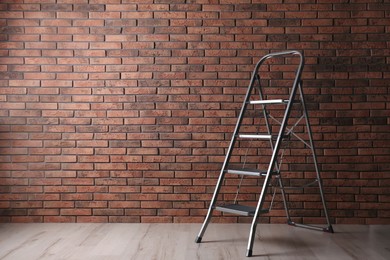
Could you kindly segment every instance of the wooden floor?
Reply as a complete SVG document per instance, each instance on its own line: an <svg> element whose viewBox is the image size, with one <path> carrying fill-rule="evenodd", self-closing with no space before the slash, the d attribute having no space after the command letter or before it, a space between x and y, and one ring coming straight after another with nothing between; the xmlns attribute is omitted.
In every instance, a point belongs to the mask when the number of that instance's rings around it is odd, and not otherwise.
<svg viewBox="0 0 390 260"><path fill-rule="evenodd" d="M284 225L277 225L263 224L259 225L252 258L245 258L246 247L249 229L249 224L210 224L204 236L201 245L194 242L201 224L121 224L0 224L0 259L19 259L23 260L42 259L91 259L95 260L106 259L138 259L142 260L157 259L173 260L178 259L294 259L376 259L390 259L390 226L373 226L339 225L334 226L335 234L326 233Z"/></svg>

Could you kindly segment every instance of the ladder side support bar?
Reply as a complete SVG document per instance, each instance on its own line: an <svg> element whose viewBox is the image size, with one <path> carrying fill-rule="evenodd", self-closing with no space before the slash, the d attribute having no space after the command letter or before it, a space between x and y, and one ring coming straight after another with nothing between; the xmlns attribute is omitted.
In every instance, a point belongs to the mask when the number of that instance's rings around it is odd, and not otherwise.
<svg viewBox="0 0 390 260"><path fill-rule="evenodd" d="M304 94L302 89L301 82L299 85L299 89L303 110L303 112L305 116L306 124L309 138L310 146L312 152L313 160L316 172L319 188L321 198L328 227L328 229L333 231L329 217L327 210L326 202L325 199L322 185L322 181L317 160L316 153L313 140L311 128L304 98Z"/></svg>
<svg viewBox="0 0 390 260"><path fill-rule="evenodd" d="M228 163L230 159L231 153L235 143L237 136L243 117L245 111L254 85L255 77L255 73L253 73L251 78L250 85L248 88L238 119L236 124L230 144L222 166L220 174L210 203L208 211L203 224L199 233L195 241L196 243L200 243L211 218L213 210L215 206L220 189L226 172L225 170Z"/></svg>
<svg viewBox="0 0 390 260"><path fill-rule="evenodd" d="M270 161L266 176L261 193L252 222L251 227L247 249L247 255L248 257L252 255L253 246L256 229L260 210L264 203L266 191L271 177L271 173L273 170L277 157L284 132L286 128L289 116L292 106L296 91L300 82L300 77L303 67L303 57L301 53L297 52L289 52L285 53L275 54L272 56L292 54L296 54L300 56L300 63L298 68L296 72L296 76L294 80L293 86L287 106L279 132L275 145L273 153ZM263 61L267 59L262 59L259 63Z"/></svg>
<svg viewBox="0 0 390 260"><path fill-rule="evenodd" d="M278 178L279 184L281 191L283 202L285 209L287 220L290 221L290 218L288 206L285 192L282 180L282 176L279 174ZM263 114L268 134L271 135L271 127L269 121L269 116L265 105L262 105ZM264 96L262 91L261 88L261 84L260 77L259 75L257 76L258 86L259 96L260 100L264 100ZM280 169L278 165L278 161L276 159L276 164L275 164L277 173L280 173ZM272 139L270 141L270 145L273 153L274 150L274 145Z"/></svg>

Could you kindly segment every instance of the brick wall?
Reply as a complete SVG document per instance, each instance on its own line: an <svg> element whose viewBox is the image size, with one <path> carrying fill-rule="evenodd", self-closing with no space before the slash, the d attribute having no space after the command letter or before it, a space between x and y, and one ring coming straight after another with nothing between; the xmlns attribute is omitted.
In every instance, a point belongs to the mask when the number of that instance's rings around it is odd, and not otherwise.
<svg viewBox="0 0 390 260"><path fill-rule="evenodd" d="M390 34L390 5L384 0L126 0L1 0L0 5L1 42L0 47L0 220L4 222L199 222L203 220L253 67L259 57L272 51L291 49L302 50L306 58L304 81L331 218L334 223L390 224L389 60ZM321 213L310 193L297 191L289 194L294 216L304 215L303 222L319 222ZM279 194L273 212L261 218L262 222L285 222ZM304 167L299 159L292 159L298 166L287 166L292 183L302 183ZM257 179L247 179L243 199L253 204L258 183ZM230 179L222 193L228 199L234 198L237 179ZM226 215L213 219L226 222L249 221L244 218Z"/></svg>

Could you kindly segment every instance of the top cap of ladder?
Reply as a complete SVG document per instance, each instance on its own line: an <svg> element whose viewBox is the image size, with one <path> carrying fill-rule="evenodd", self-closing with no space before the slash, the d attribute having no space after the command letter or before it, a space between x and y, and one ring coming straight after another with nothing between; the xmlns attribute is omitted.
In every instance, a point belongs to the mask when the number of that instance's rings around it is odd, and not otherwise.
<svg viewBox="0 0 390 260"><path fill-rule="evenodd" d="M296 50L289 50L291 51L286 51L280 52L270 53L262 57L258 62L255 67L255 70L253 71L257 71L252 76L254 77L255 75L259 69L260 65L264 63L267 60L274 57L280 56L284 56L295 55L299 56L300 60L299 66L296 74L297 76L294 81L294 87L300 80L300 76L303 69L304 63L304 58L302 53Z"/></svg>
<svg viewBox="0 0 390 260"><path fill-rule="evenodd" d="M290 51L278 52L270 53L262 57L258 63L261 63L270 58L277 56L283 56L294 55L298 55L300 57L302 65L303 65L303 57L302 53L296 50L292 50Z"/></svg>

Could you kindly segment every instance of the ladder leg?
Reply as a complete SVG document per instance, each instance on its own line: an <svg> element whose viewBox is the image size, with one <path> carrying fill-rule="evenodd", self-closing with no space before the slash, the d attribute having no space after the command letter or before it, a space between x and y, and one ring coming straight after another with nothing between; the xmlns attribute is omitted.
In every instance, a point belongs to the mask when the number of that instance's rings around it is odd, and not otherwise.
<svg viewBox="0 0 390 260"><path fill-rule="evenodd" d="M201 243L202 239L202 238L207 227L210 221L213 209L210 207L209 209L206 217L199 233L195 240L196 243Z"/></svg>
<svg viewBox="0 0 390 260"><path fill-rule="evenodd" d="M217 183L211 202L206 216L203 224L197 237L196 238L195 242L198 243L200 243L204 234L205 231L211 219L212 214L216 203L217 197L219 193L224 177L224 171L222 170ZM228 160L228 159L229 158L225 159Z"/></svg>
<svg viewBox="0 0 390 260"><path fill-rule="evenodd" d="M292 105L292 100L295 95L298 84L298 76L295 79L293 88L290 94L289 102L288 102L283 118L277 139L275 144L270 143L273 151L272 155L267 172L267 174L264 181L263 186L258 203L256 209L252 222L248 243L247 248L247 257L252 256L253 245L255 236L258 218L261 207L262 208L269 183L271 179L271 174L275 166L275 162L277 162L277 158L279 151L282 138L286 128ZM300 75L300 71L303 64L301 64L298 70L297 75Z"/></svg>
<svg viewBox="0 0 390 260"><path fill-rule="evenodd" d="M252 222L250 233L249 240L247 248L246 255L247 257L251 257L253 253L253 246L255 234L256 233L257 223L254 223Z"/></svg>
<svg viewBox="0 0 390 260"><path fill-rule="evenodd" d="M333 229L330 221L328 213L322 185L322 180L321 178L317 160L314 144L308 115L306 108L303 91L302 88L301 83L297 86L299 86L300 97L301 99L303 111L305 117L308 134L309 138L310 146L312 152L313 160L316 172L316 176L319 187L320 194L325 216L327 223L327 228L324 228L323 231L333 233Z"/></svg>
<svg viewBox="0 0 390 260"><path fill-rule="evenodd" d="M291 222L290 214L289 216L289 210L287 202L286 194L285 193L284 186L283 184L281 175L280 174L278 179L281 192L284 206L286 214L288 224L289 223Z"/></svg>
<svg viewBox="0 0 390 260"><path fill-rule="evenodd" d="M288 206L285 192L284 187L282 182L282 178L280 173L280 169L278 161L276 158L276 162L275 166L277 170L279 173L279 179L278 177L279 185L280 187L284 205L287 219L288 223L291 222L291 218L290 218ZM268 134L270 135L272 134L268 116L268 113L265 105L263 105L262 108L264 118ZM259 96L260 100L264 100L264 98L261 87L260 75L257 75L256 77L258 92L259 90ZM273 153L274 149L274 145L272 140L270 140L270 145Z"/></svg>
<svg viewBox="0 0 390 260"><path fill-rule="evenodd" d="M252 222L249 237L247 248L246 256L248 257L252 256L253 251L253 247L256 231L259 214L260 210L262 207L264 203L265 197L269 183L271 179L271 172L270 169L265 179L262 190L260 196Z"/></svg>
<svg viewBox="0 0 390 260"><path fill-rule="evenodd" d="M196 243L200 243L207 227L211 219L212 214L216 204L218 195L224 178L226 166L228 165L233 148L236 140L236 136L239 130L244 114L246 110L248 101L249 101L256 77L256 73L253 73L243 104L240 112L238 118L233 134L227 153L225 157L219 177L213 195L208 211L203 224L199 233L195 241ZM254 70L257 71L257 68Z"/></svg>

